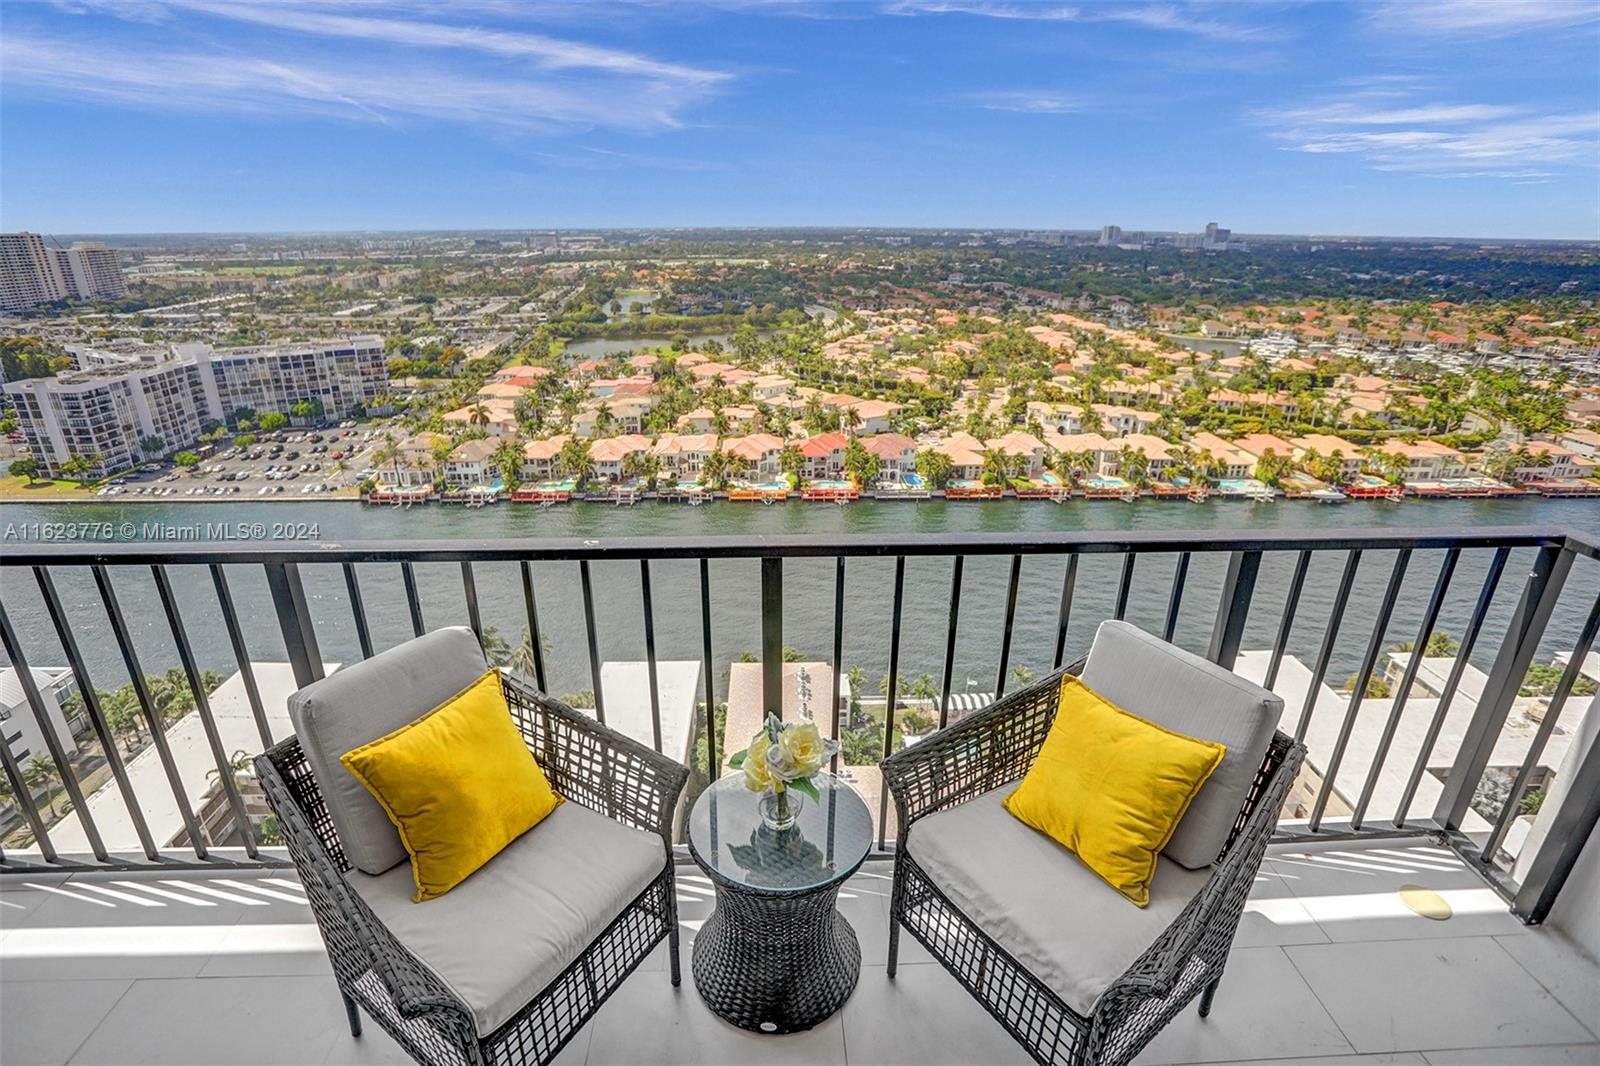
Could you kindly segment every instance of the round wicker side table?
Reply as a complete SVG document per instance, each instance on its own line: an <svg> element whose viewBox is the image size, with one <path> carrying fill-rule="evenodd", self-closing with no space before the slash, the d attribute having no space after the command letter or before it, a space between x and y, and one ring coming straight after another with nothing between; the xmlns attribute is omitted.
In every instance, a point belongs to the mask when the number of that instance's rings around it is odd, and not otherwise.
<svg viewBox="0 0 1600 1066"><path fill-rule="evenodd" d="M836 1012L853 992L860 971L860 949L853 929L835 907L839 886L859 868L871 845L871 814L852 786L824 772L814 778L821 800L807 802L793 828L776 832L761 823L757 794L746 790L742 774L725 776L700 795L691 813L688 836L691 854L715 885L716 907L693 941L691 968L696 986L710 1009L734 1025L761 1033L786 1033L809 1029Z"/></svg>

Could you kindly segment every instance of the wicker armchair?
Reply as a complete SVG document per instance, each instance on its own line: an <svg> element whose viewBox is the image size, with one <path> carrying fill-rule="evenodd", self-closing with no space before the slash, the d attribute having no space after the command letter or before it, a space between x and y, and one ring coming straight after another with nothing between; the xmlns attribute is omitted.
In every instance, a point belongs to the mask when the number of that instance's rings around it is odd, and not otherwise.
<svg viewBox="0 0 1600 1066"><path fill-rule="evenodd" d="M268 803L276 815L325 942L354 1036L360 1036L362 1009L420 1063L471 1066L549 1061L663 938L669 941L671 983L680 984L679 946L670 835L672 814L688 774L684 767L507 676L505 690L515 723L556 791L568 801L621 824L661 838L661 869L558 974L505 1020L486 1033L472 1006L381 919L351 880L367 877L352 867L299 737L289 737L254 760ZM441 900L415 906L420 916ZM544 832L543 823L526 836Z"/></svg>
<svg viewBox="0 0 1600 1066"><path fill-rule="evenodd" d="M1015 929L1005 929L1005 917L968 915L951 897L953 879L918 862L915 831L921 819L957 808L1019 779L1029 768L1054 720L1062 677L1082 671L1082 659L881 763L896 804L899 829L891 903L888 974L894 977L902 925L1008 1030L1039 1064L1126 1064L1198 994L1202 1017L1208 1013L1248 895L1289 788L1304 757L1304 747L1274 729L1215 865L1195 872L1161 863L1155 884L1196 886L1165 927L1157 925L1108 971L1099 994L1075 1007L1060 992L1061 984L1040 974L1037 954L1016 949ZM1069 915L1090 905L1087 898L1105 886L1046 886L1057 914ZM1074 857L1019 823L1008 829L1003 815L987 824L995 838L1018 831L1059 852L1059 861L1082 867ZM1113 903L1098 903L1114 921L1160 921L1117 898ZM1085 953L1092 953L1102 932L1094 920L1080 921ZM1029 879L1029 873L1012 867L1000 875L1015 882ZM1010 845L1002 841L984 859L994 863ZM1159 670L1160 663L1146 660L1145 669Z"/></svg>

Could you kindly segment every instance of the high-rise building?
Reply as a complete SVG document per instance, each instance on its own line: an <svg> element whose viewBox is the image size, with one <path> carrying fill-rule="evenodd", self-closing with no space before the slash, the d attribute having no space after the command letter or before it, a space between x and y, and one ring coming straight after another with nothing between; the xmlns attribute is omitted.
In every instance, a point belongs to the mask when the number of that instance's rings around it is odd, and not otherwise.
<svg viewBox="0 0 1600 1066"><path fill-rule="evenodd" d="M40 235L26 232L0 234L0 310L9 311L23 310L37 305L67 298L69 294L69 284L54 250L47 246Z"/></svg>
<svg viewBox="0 0 1600 1066"><path fill-rule="evenodd" d="M1121 243L1123 235L1121 227L1117 225L1104 225L1098 243L1102 246L1113 246Z"/></svg>
<svg viewBox="0 0 1600 1066"><path fill-rule="evenodd" d="M126 295L126 286L115 251L98 242L77 242L69 249L53 249L72 294L82 298L117 298Z"/></svg>
<svg viewBox="0 0 1600 1066"><path fill-rule="evenodd" d="M201 342L162 347L125 345L109 349L68 348L78 368L65 375L5 384L4 395L32 452L49 476L59 475L62 465L77 455L96 458L95 475L103 476L193 443L206 423L232 420L240 412L293 414L297 403L315 402L325 418L342 418L375 404L388 386L383 338L369 335L337 340L216 350Z"/></svg>
<svg viewBox="0 0 1600 1066"><path fill-rule="evenodd" d="M359 407L373 406L388 384L384 340L369 334L337 341L269 345L214 350L203 344L176 345L178 355L195 359L208 409L219 419L231 418L240 410L289 413L298 402L316 402L327 417L344 417Z"/></svg>
<svg viewBox="0 0 1600 1066"><path fill-rule="evenodd" d="M1230 248L1231 234L1231 229L1219 227L1217 223L1213 222L1207 224L1201 244L1202 248L1210 250L1226 250Z"/></svg>
<svg viewBox="0 0 1600 1066"><path fill-rule="evenodd" d="M78 242L68 249L48 246L41 235L27 232L0 234L0 311L21 311L44 303L71 298L120 297L127 292L115 251L100 243Z"/></svg>
<svg viewBox="0 0 1600 1066"><path fill-rule="evenodd" d="M49 476L60 476L62 465L77 456L94 459L93 475L104 476L194 442L206 418L197 370L191 360L168 360L151 366L95 372L79 372L57 377L29 379L5 385L5 394L33 456Z"/></svg>

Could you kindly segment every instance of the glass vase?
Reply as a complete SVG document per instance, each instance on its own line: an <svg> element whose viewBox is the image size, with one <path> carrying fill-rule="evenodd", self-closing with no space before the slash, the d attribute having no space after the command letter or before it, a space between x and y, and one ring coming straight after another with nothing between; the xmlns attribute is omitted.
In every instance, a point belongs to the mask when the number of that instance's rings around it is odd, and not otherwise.
<svg viewBox="0 0 1600 1066"><path fill-rule="evenodd" d="M759 809L763 824L774 831L784 831L793 827L805 802L805 797L791 788L781 791L768 791L759 798Z"/></svg>

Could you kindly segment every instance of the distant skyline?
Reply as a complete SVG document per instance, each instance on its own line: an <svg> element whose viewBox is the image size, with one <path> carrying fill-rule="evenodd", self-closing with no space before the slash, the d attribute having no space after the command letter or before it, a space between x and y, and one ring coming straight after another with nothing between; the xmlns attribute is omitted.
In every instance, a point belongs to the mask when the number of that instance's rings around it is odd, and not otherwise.
<svg viewBox="0 0 1600 1066"><path fill-rule="evenodd" d="M1399 0L1368 3L1064 3L1021 0L598 0L578 5L539 0L24 0L7 4L0 40L0 229L77 233L796 226L1198 230L1211 219L1242 233L1600 240L1600 5L1580 0Z"/></svg>

